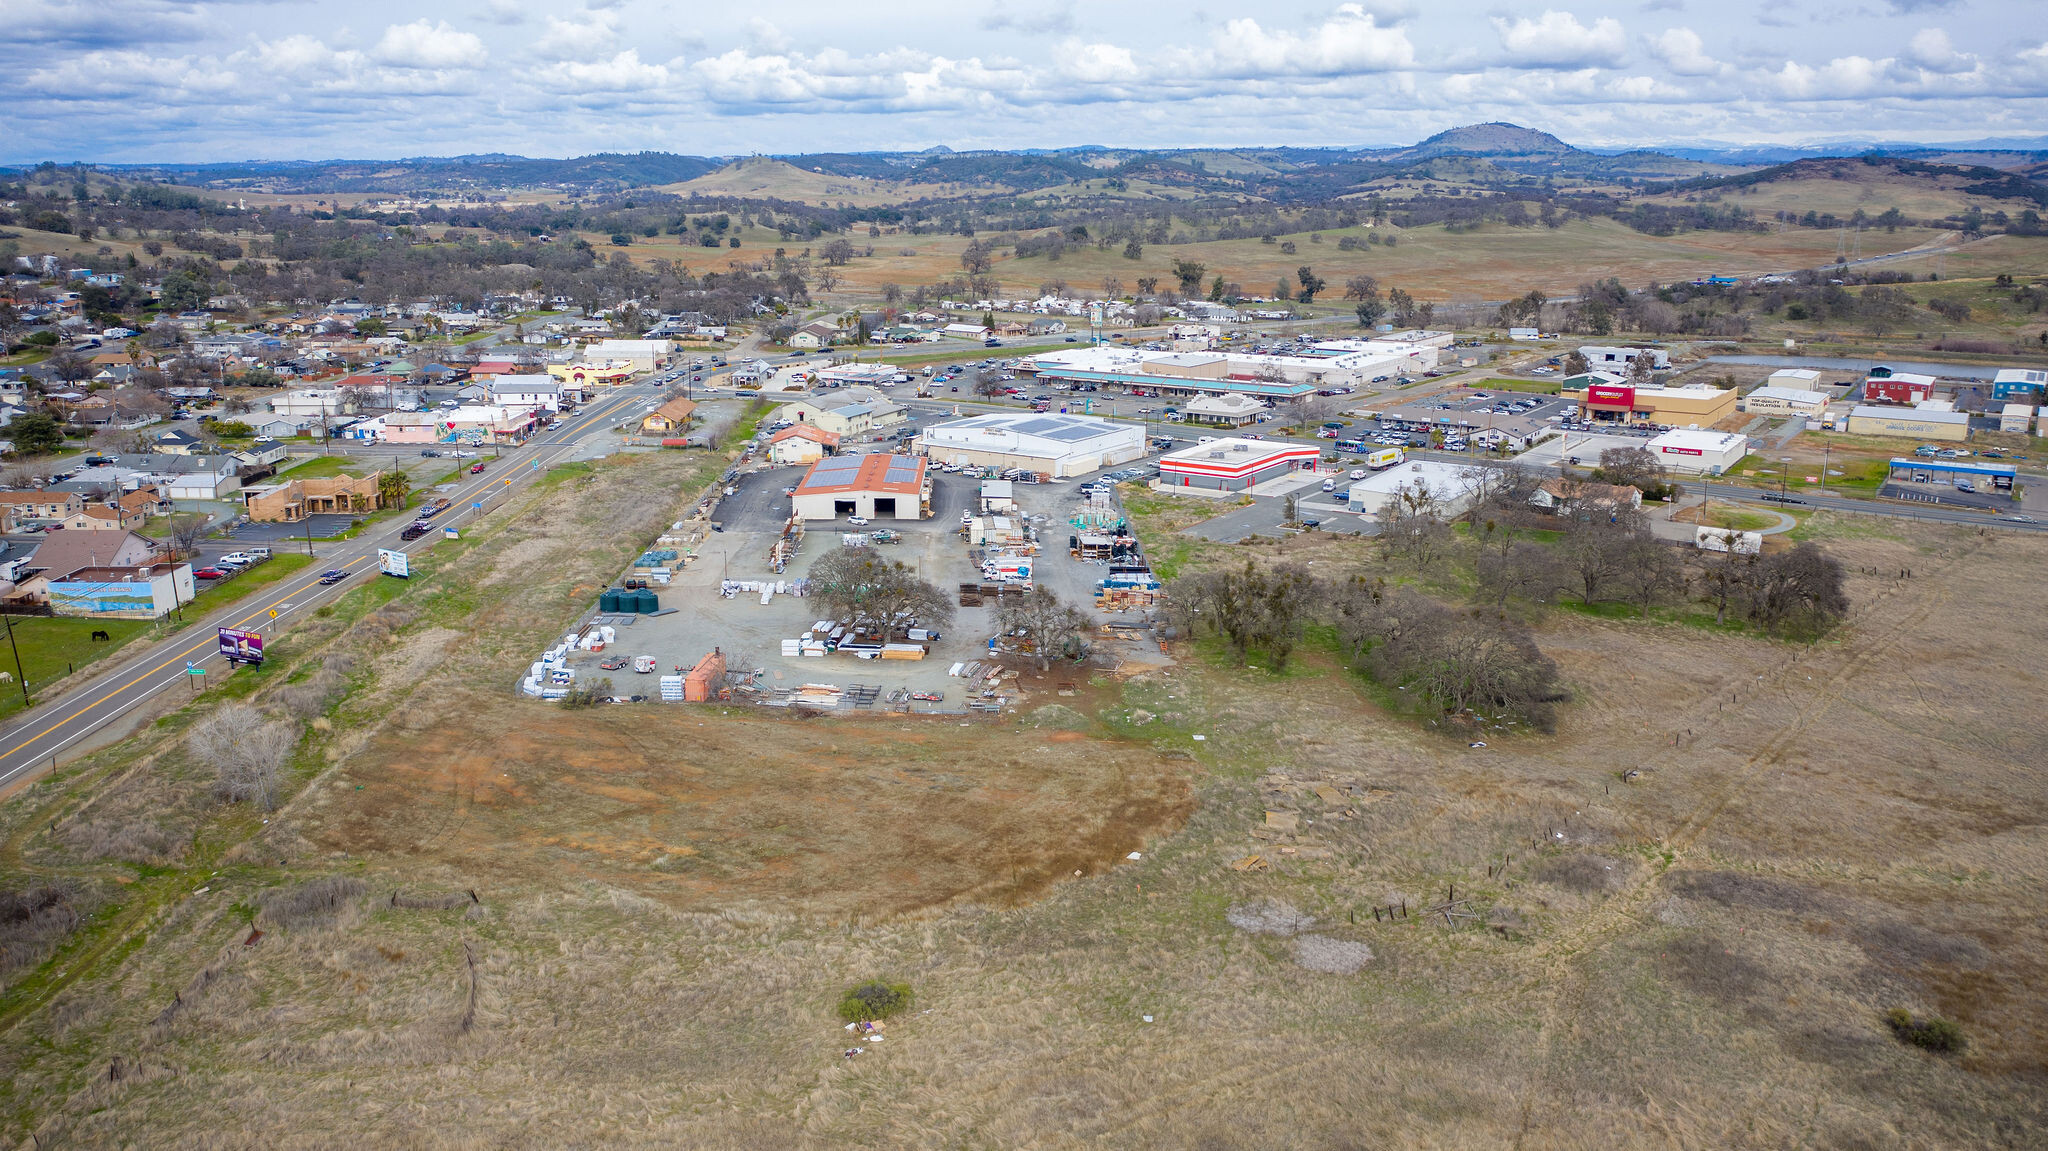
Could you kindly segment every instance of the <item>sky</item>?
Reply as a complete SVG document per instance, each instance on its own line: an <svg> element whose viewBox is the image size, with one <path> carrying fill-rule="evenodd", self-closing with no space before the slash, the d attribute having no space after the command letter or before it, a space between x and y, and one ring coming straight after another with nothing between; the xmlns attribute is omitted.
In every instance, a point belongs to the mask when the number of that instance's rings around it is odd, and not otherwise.
<svg viewBox="0 0 2048 1151"><path fill-rule="evenodd" d="M500 152L556 157L611 151L735 155L776 152L1107 146L1402 145L1458 124L1503 120L1543 129L1585 148L1719 142L1796 144L1846 140L1942 141L2041 135L2048 120L2048 25L2042 0L1652 0L1511 6L1452 0L1379 0L1341 4L1232 0L893 0L889 3L752 0L740 8L643 0L306 3L302 0L0 0L0 161L197 162L261 159L391 158Z"/></svg>

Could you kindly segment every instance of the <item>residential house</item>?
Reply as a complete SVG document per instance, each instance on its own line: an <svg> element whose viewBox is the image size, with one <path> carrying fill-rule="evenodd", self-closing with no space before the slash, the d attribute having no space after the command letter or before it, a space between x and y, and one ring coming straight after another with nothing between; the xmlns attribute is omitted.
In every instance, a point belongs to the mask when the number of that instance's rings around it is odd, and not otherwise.
<svg viewBox="0 0 2048 1151"><path fill-rule="evenodd" d="M561 381L545 373L497 375L486 381L483 399L490 404L509 407L534 407L550 412L558 411L561 407L563 387Z"/></svg>
<svg viewBox="0 0 2048 1151"><path fill-rule="evenodd" d="M356 402L355 389L384 391L387 385L370 382L376 377L354 376L345 378L337 387L296 389L273 397L269 402L271 411L280 417L297 418L341 415L350 410Z"/></svg>
<svg viewBox="0 0 2048 1151"><path fill-rule="evenodd" d="M146 514L130 511L118 504L93 503L84 505L78 512L64 518L61 522L65 531L131 530L143 526L147 518Z"/></svg>
<svg viewBox="0 0 2048 1151"><path fill-rule="evenodd" d="M821 322L813 322L798 329L789 339L789 346L800 349L816 349L830 346L839 334L838 329L829 324Z"/></svg>
<svg viewBox="0 0 2048 1151"><path fill-rule="evenodd" d="M809 464L836 450L841 438L838 434L821 429L810 423L800 423L775 434L771 439L768 451L771 459L777 465Z"/></svg>
<svg viewBox="0 0 2048 1151"><path fill-rule="evenodd" d="M247 422L258 436L270 439L288 438L310 434L323 422L313 417L293 416L272 416L268 417L251 417Z"/></svg>
<svg viewBox="0 0 2048 1151"><path fill-rule="evenodd" d="M118 504L124 511L138 515L144 519L170 515L174 507L172 501L164 497L157 487L150 485L125 492L117 498Z"/></svg>
<svg viewBox="0 0 2048 1151"><path fill-rule="evenodd" d="M259 522L298 522L313 514L360 514L376 510L383 505L378 483L383 473L379 471L363 477L341 475L293 480L244 490L245 505L250 519Z"/></svg>
<svg viewBox="0 0 2048 1151"><path fill-rule="evenodd" d="M689 428L696 404L689 399L678 397L669 400L645 416L641 423L641 432L649 434L674 434L684 432Z"/></svg>
<svg viewBox="0 0 2048 1151"><path fill-rule="evenodd" d="M62 531L48 534L27 559L25 570L39 571L46 578L61 578L81 569L91 567L128 567L156 562L163 558L163 546L157 541L131 531ZM28 594L32 590L24 581L21 594Z"/></svg>
<svg viewBox="0 0 2048 1151"><path fill-rule="evenodd" d="M231 496L241 489L240 466L232 455L208 455L204 456L176 456L163 458L154 479L165 497L175 500L219 500Z"/></svg>
<svg viewBox="0 0 2048 1151"><path fill-rule="evenodd" d="M1642 492L1633 486L1554 478L1543 482L1530 497L1530 503L1539 509L1554 514L1569 514L1575 511L1609 514L1620 511L1640 509Z"/></svg>
<svg viewBox="0 0 2048 1151"><path fill-rule="evenodd" d="M63 520L83 510L84 501L80 493L67 491L0 491L0 520L6 532L13 532L29 522Z"/></svg>
<svg viewBox="0 0 2048 1151"><path fill-rule="evenodd" d="M155 435L152 445L152 451L163 454L186 456L196 455L207 450L207 444L197 436L179 429L172 429Z"/></svg>

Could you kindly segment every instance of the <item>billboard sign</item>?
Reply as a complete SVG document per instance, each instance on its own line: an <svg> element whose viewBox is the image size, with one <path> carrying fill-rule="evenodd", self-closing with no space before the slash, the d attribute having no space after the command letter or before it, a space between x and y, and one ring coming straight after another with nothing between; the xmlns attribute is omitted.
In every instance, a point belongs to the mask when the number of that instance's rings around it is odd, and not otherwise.
<svg viewBox="0 0 2048 1151"><path fill-rule="evenodd" d="M379 548L378 553L379 569L381 574L403 578L410 578L409 557L405 551Z"/></svg>
<svg viewBox="0 0 2048 1151"><path fill-rule="evenodd" d="M1585 401L1590 405L1634 408L1635 389L1630 386L1595 384L1588 387Z"/></svg>
<svg viewBox="0 0 2048 1151"><path fill-rule="evenodd" d="M263 639L260 633L233 628L221 627L218 631L219 650L221 655L231 663L259 664L263 662Z"/></svg>

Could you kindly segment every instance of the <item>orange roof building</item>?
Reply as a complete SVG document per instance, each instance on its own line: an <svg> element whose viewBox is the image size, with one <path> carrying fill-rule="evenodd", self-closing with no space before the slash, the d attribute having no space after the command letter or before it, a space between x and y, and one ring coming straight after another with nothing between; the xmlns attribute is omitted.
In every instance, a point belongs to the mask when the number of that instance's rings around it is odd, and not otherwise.
<svg viewBox="0 0 2048 1151"><path fill-rule="evenodd" d="M815 462L791 496L795 514L806 520L832 520L844 515L876 519L916 520L930 516L931 488L925 457L886 453L860 455L830 456Z"/></svg>

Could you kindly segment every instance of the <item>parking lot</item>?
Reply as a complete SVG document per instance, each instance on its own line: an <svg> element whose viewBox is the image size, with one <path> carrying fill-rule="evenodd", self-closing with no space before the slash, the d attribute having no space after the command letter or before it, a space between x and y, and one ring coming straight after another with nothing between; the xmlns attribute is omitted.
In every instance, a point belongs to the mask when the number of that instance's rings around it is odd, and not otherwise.
<svg viewBox="0 0 2048 1151"><path fill-rule="evenodd" d="M924 660L865 660L835 652L821 657L783 657L781 641L796 638L829 614L818 600L779 593L763 604L758 591L721 596L724 581L779 581L786 585L804 577L819 559L844 547L843 537L883 529L902 533L901 543L871 544L880 554L905 564L953 598L959 584L983 581L960 534L962 512L978 503L979 478L944 474L933 476L933 517L919 521L878 520L862 529L840 521L810 522L800 549L779 576L770 570L767 557L780 534L790 506L782 491L802 478L803 467L767 467L738 476L714 514L718 528L697 547L698 558L657 591L662 607L676 609L672 614L634 617L619 629L617 645L600 654L581 654L571 661L581 675L609 676L618 694L655 694L655 676L596 669L605 657L649 655L663 674L690 666L717 647L736 665L765 670L764 688L793 688L806 683L879 686L884 698L898 689L945 694L944 701L913 702L914 710L961 710L968 682L947 674L954 664L986 658L996 626L997 601L991 597L978 607L956 607ZM1093 614L1095 585L1106 573L1106 565L1072 559L1067 549L1068 519L1078 505L1077 483L1015 485L1017 504L1041 535L1033 573L1035 581ZM1157 649L1134 643L1112 643L1116 655L1158 659ZM1135 615L1097 617L1137 623Z"/></svg>

